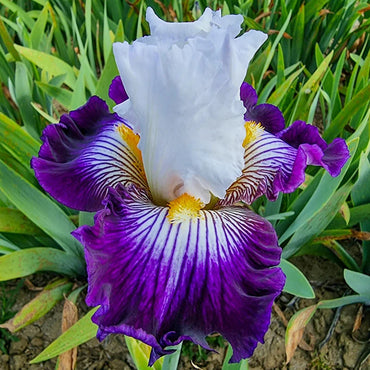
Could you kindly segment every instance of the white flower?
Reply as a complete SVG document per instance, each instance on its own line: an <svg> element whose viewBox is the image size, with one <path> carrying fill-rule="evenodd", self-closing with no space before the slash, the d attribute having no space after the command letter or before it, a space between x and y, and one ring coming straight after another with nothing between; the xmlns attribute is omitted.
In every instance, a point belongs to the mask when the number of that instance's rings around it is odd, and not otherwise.
<svg viewBox="0 0 370 370"><path fill-rule="evenodd" d="M115 107L115 111L132 125L135 132L140 135L139 149L142 153L145 171L152 196L157 204L164 204L185 193L200 199L205 205L209 202L212 194L220 198L224 197L226 190L240 175L244 164L243 159L244 149L242 145L245 135L243 115L244 108L240 98L240 87L244 79L248 65L255 52L266 39L266 35L257 31L250 31L237 38L243 18L240 14L221 17L220 11L216 12L207 9L198 21L186 23L168 23L160 20L149 7L146 18L150 25L151 35L137 40L130 46L127 42L114 44L114 52L120 75L130 100Z"/></svg>

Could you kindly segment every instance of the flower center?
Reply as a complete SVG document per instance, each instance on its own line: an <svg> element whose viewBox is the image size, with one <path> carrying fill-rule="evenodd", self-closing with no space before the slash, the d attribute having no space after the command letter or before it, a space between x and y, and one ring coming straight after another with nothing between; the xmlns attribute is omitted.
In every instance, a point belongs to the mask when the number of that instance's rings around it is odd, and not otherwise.
<svg viewBox="0 0 370 370"><path fill-rule="evenodd" d="M182 194L182 195L168 203L169 210L167 216L168 220L172 223L179 223L200 217L200 210L205 206L201 200L194 197L186 193Z"/></svg>
<svg viewBox="0 0 370 370"><path fill-rule="evenodd" d="M261 123L257 123L254 121L246 121L244 125L246 131L246 135L244 140L243 143L243 147L245 147L249 144L257 139L260 135L263 130L263 125L262 127Z"/></svg>

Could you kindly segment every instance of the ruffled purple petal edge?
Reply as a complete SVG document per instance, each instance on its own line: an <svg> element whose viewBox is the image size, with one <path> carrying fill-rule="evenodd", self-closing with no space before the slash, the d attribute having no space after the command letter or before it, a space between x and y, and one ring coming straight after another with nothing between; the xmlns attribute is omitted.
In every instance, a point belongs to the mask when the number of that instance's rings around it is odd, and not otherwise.
<svg viewBox="0 0 370 370"><path fill-rule="evenodd" d="M93 96L81 107L62 116L59 123L47 126L44 130L41 138L43 143L39 151L39 156L31 159L31 167L35 170L35 175L42 188L61 203L69 207L84 211L96 211L102 208L102 201L106 196L109 186L113 186L119 182L132 181L139 183L140 179L135 166L134 157L130 156L129 149L116 132L116 126L126 124L118 115L110 113L107 104L97 96Z"/></svg>
<svg viewBox="0 0 370 370"><path fill-rule="evenodd" d="M306 158L306 165L312 165L321 166L327 170L331 176L335 177L339 175L342 168L349 158L350 154L345 140L341 138L336 138L333 142L328 145L320 135L318 128L303 121L295 121L291 126L286 129L279 132L276 136L285 142L298 150L296 162L294 166L296 170L300 167L297 162ZM293 168L293 177L296 172Z"/></svg>

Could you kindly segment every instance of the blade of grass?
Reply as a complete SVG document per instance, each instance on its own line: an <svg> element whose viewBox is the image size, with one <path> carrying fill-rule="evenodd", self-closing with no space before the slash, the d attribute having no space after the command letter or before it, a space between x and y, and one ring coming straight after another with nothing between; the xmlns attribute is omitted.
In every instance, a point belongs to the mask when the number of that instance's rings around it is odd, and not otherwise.
<svg viewBox="0 0 370 370"><path fill-rule="evenodd" d="M348 160L345 166L343 167L340 175L334 178L327 173L324 174L313 194L309 199L302 210L284 233L279 239L279 242L282 243L288 239L292 235L297 232L297 230L305 225L307 226L307 221L317 212L327 207L328 200L333 196L345 175L352 160ZM348 144L352 158L356 150L358 143L358 139L353 139ZM288 258L285 254L284 258ZM299 235L295 236L299 238ZM340 205L344 202L342 201ZM336 212L332 215L334 216Z"/></svg>
<svg viewBox="0 0 370 370"><path fill-rule="evenodd" d="M298 216L296 220L300 221L301 223L284 249L282 254L285 259L289 258L298 252L301 247L324 230L333 218L340 208L340 207L348 196L353 186L352 182L343 186L329 198L327 202L325 202L317 212L312 212L312 216L305 220L304 221ZM283 237L286 237L284 233Z"/></svg>
<svg viewBox="0 0 370 370"><path fill-rule="evenodd" d="M85 23L86 31L87 45L88 57L90 65L91 66L95 66L95 62L93 46L92 37L92 27L91 23L92 17L92 5L91 0L86 0L85 5ZM92 69L93 72L95 72L95 69Z"/></svg>
<svg viewBox="0 0 370 370"><path fill-rule="evenodd" d="M31 220L41 229L55 240L65 251L74 255L83 261L83 253L82 246L69 234L76 228L66 214L60 209L56 203L51 200L39 190L25 180L12 170L0 160L0 189L17 208Z"/></svg>
<svg viewBox="0 0 370 370"><path fill-rule="evenodd" d="M38 49L41 41L45 34L45 28L47 23L49 10L48 12L48 8L47 4L42 10L39 15L36 21L34 26L31 31L31 36L30 34L32 48L34 49Z"/></svg>
<svg viewBox="0 0 370 370"><path fill-rule="evenodd" d="M112 50L111 50L105 66L98 81L96 89L96 95L97 95L106 101L108 105L112 108L114 104L112 100L108 97L108 90L107 86L109 86L114 77L115 77L119 74L117 68ZM115 37L115 42L124 42L124 30L123 25L120 20L117 27L117 31Z"/></svg>
<svg viewBox="0 0 370 370"><path fill-rule="evenodd" d="M64 106L65 108L70 109L71 106L72 98L73 93L67 89L55 86L38 81L36 81L36 85L42 89L45 93L56 100Z"/></svg>
<svg viewBox="0 0 370 370"><path fill-rule="evenodd" d="M53 117L49 115L45 112L38 106L33 102L32 101L31 105L39 115L43 117L50 123L57 123L58 121Z"/></svg>
<svg viewBox="0 0 370 370"><path fill-rule="evenodd" d="M308 280L298 268L288 261L282 258L280 266L286 276L286 282L283 290L286 292L302 298L311 299L315 298L315 294Z"/></svg>
<svg viewBox="0 0 370 370"><path fill-rule="evenodd" d="M35 224L22 214L19 210L10 208L0 207L0 232L17 233L21 234L38 235L42 235L44 234L41 229L36 226Z"/></svg>
<svg viewBox="0 0 370 370"><path fill-rule="evenodd" d="M27 249L19 250L0 257L0 281L5 281L27 276L40 271L50 271L74 277L85 275L85 265L82 263L72 255L60 250L53 248L29 248ZM0 245L4 245L7 246L6 242L0 239Z"/></svg>
<svg viewBox="0 0 370 370"><path fill-rule="evenodd" d="M35 22L34 21L21 6L12 1L6 0L0 0L0 4L1 3L10 10L14 13L16 13L19 17L30 30L32 30L34 26Z"/></svg>
<svg viewBox="0 0 370 370"><path fill-rule="evenodd" d="M275 105L279 105L286 95L287 92L289 88L292 84L294 80L296 80L298 77L302 72L304 68L303 66L291 75L273 92L269 98L268 97L267 103Z"/></svg>
<svg viewBox="0 0 370 370"><path fill-rule="evenodd" d="M73 283L68 281L67 279L60 279L47 285L37 296L24 306L22 308L14 317L5 323L0 325L0 327L9 329L11 332L15 332L34 322L43 316L48 312L72 289Z"/></svg>
<svg viewBox="0 0 370 370"><path fill-rule="evenodd" d="M39 51L28 48L15 44L15 48L21 55L34 64L38 67L45 70L53 76L56 76L65 74L66 76L64 83L73 89L76 81L74 72L71 66L62 60L52 55Z"/></svg>
<svg viewBox="0 0 370 370"><path fill-rule="evenodd" d="M292 116L290 120L292 122L299 119L302 120L307 120L307 118L311 104L320 86L320 83L328 69L331 60L333 56L333 52L331 52L322 62L311 76L300 89Z"/></svg>
<svg viewBox="0 0 370 370"><path fill-rule="evenodd" d="M21 59L19 54L15 48L14 49L14 44L12 39L9 34L1 18L0 19L0 35L5 45L9 52L13 57L15 61L20 61Z"/></svg>
<svg viewBox="0 0 370 370"><path fill-rule="evenodd" d="M345 125L349 123L349 121L352 116L366 105L369 104L370 96L370 84L359 91L352 99L340 112L332 121L329 127L325 131L323 135L325 140L331 141L344 129Z"/></svg>
<svg viewBox="0 0 370 370"><path fill-rule="evenodd" d="M88 341L96 336L97 331L98 327L91 320L92 315L97 311L98 307L91 310L82 318L75 324L71 328L66 331L53 342L37 356L37 357L30 361L31 364L37 363L48 360L59 355L64 352Z"/></svg>
<svg viewBox="0 0 370 370"><path fill-rule="evenodd" d="M31 105L32 99L32 90L33 88L28 71L25 64L20 62L16 62L15 84L15 88L16 100L22 119L24 125L27 132L37 140L40 136L40 132L41 126L39 117Z"/></svg>
<svg viewBox="0 0 370 370"><path fill-rule="evenodd" d="M260 89L264 75L268 68L270 64L275 53L275 51L288 26L291 19L292 12L290 11L286 20L281 28L272 45L270 53L268 54L263 67L262 72L256 85L256 91L258 92Z"/></svg>
<svg viewBox="0 0 370 370"><path fill-rule="evenodd" d="M28 171L33 172L29 166L30 160L33 156L37 156L40 144L24 130L15 122L5 115L0 112L0 129L1 145L5 147L19 162L23 164Z"/></svg>
<svg viewBox="0 0 370 370"><path fill-rule="evenodd" d="M292 40L292 52L294 56L294 60L300 60L302 53L303 48L305 44L304 41L305 16L305 5L306 4L302 3L297 14L295 17L294 27L293 29L294 31L292 35L293 39Z"/></svg>

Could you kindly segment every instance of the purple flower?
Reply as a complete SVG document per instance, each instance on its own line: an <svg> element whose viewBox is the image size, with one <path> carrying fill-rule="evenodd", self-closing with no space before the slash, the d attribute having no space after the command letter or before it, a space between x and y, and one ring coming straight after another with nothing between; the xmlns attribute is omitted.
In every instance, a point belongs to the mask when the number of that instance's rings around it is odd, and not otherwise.
<svg viewBox="0 0 370 370"><path fill-rule="evenodd" d="M124 87L117 77L110 87L110 96L118 105L114 114L110 113L105 102L94 96L82 107L62 117L60 123L46 127L39 156L31 161L40 185L56 199L67 206L84 211L97 211L94 226L81 226L73 234L85 247L89 288L86 304L99 307L92 320L99 326L98 338L102 340L111 333L120 333L140 339L152 347L150 365L161 356L172 352L167 348L186 339L208 348L205 337L214 332L220 332L233 346L232 363L251 356L258 342L262 342L269 323L273 301L281 292L286 279L279 266L281 250L271 224L245 207L234 205L241 201L249 205L262 194L274 200L279 192L293 192L304 180L304 170L310 164L322 166L333 175L337 175L349 156L345 141L338 139L328 146L321 138L316 128L298 121L285 130L282 115L276 107L267 104L257 105L257 96L252 87L242 83L250 59L265 39L264 34L254 31L237 38L243 17L235 16L221 17L219 12L207 10L197 22L169 24L157 19L150 8L147 15L153 35L137 40L132 45L115 43L114 50Z"/></svg>

